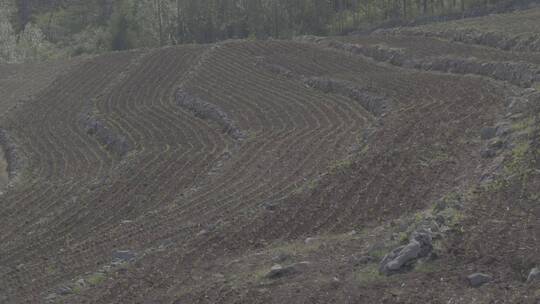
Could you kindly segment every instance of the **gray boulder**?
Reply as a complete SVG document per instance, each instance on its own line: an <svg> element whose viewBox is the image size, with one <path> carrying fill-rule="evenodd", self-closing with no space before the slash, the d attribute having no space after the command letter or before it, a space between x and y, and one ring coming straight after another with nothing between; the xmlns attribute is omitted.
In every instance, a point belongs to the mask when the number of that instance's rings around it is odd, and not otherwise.
<svg viewBox="0 0 540 304"><path fill-rule="evenodd" d="M488 140L494 138L496 135L497 129L492 127L483 127L480 131L480 135L482 140Z"/></svg>
<svg viewBox="0 0 540 304"><path fill-rule="evenodd" d="M426 232L416 232L412 236L412 240L407 245L401 246L393 250L382 259L379 266L379 272L382 274L389 275L401 272L411 268L415 261L421 258L428 256L432 250L432 239L430 234Z"/></svg>
<svg viewBox="0 0 540 304"><path fill-rule="evenodd" d="M534 281L540 281L540 268L536 267L537 268L533 268L530 272L527 279L527 282L530 283Z"/></svg>
<svg viewBox="0 0 540 304"><path fill-rule="evenodd" d="M493 278L489 275L481 273L475 273L468 276L467 275L467 279L471 287L479 287L491 281L492 279Z"/></svg>

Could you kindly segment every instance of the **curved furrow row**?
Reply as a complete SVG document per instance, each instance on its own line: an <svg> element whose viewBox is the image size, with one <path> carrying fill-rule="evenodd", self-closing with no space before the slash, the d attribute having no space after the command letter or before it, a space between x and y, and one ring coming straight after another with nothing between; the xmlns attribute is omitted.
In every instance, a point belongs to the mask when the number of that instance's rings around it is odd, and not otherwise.
<svg viewBox="0 0 540 304"><path fill-rule="evenodd" d="M80 85L76 83L72 85L68 82L63 84L67 85L61 88L59 96L66 96L65 99L60 100L62 106L56 106L58 107L51 106L51 112L54 114L64 115L70 117L76 117L77 115L72 114L68 114L70 110L77 111L79 110L76 104L72 107L74 108L69 107L69 102L65 104L64 100L68 100L78 93L81 95L86 96L86 92L96 91L90 88L97 86L99 87L104 84L103 76L97 77L93 79L101 79L100 83L92 82L86 82L85 85ZM30 202L33 207L28 209L34 212L31 213L35 213L35 220L38 216L39 210L33 202L38 200L41 205L49 203L48 207L51 207L50 201L61 201L57 198L63 197L70 197L69 191L74 188L71 184L69 188L67 193L62 192L58 194L50 189L55 189L60 186L60 191L64 191L61 188L73 183L69 182L66 184L62 181L59 185L55 186L51 185L50 187L45 190L43 194L37 197L31 198L26 198L24 202ZM16 219L22 215L21 211L26 210L19 205L18 208L19 214L11 214L12 218ZM99 66L99 64L91 64L88 69L84 68L87 66L83 65L82 67L84 70L84 74L88 75L90 70L92 70L92 66ZM72 147L77 147L76 144L69 143L65 144L58 140L57 146L60 145ZM83 157L75 156L73 154L71 164L76 166L77 161ZM47 92L44 96L39 97L44 100L47 100L48 95L52 95L55 90ZM32 218L31 214L26 214L24 218L31 219L26 221L31 223ZM72 80L81 79L78 77L73 77L73 73L69 75ZM64 172L59 172L57 177L64 177ZM57 118L51 119L53 124L60 120ZM101 66L110 67L116 67L113 65L108 64ZM108 74L115 75L109 68L108 70ZM65 88L69 88L71 93L65 92ZM71 127L77 128L76 123L73 123ZM58 161L52 160L48 162L53 164ZM68 136L61 138L64 140L68 140ZM78 169L78 174L80 175L82 169ZM54 125L52 131L48 131L51 132L56 131ZM85 150L93 152L93 149L85 149ZM17 228L17 225L11 225L9 226ZM121 65L120 65L115 66L120 69ZM49 151L45 147L43 151ZM83 172L88 171L84 168L82 172ZM61 112L62 109L65 109L65 112ZM46 178L50 175L48 174L44 177ZM89 168L90 164L85 167ZM87 158L85 162L89 162ZM69 124L66 125L70 128ZM64 159L62 162L66 162ZM18 231L19 234L22 231ZM107 79L105 77L105 82ZM57 93L53 95L58 95ZM97 157L96 154L93 155ZM83 180L78 182L83 182ZM57 197L55 200L54 197ZM81 98L80 96L77 98ZM81 132L77 132L80 134Z"/></svg>
<svg viewBox="0 0 540 304"><path fill-rule="evenodd" d="M272 189L272 191L275 190L277 189ZM216 245L217 246L220 244ZM270 193L270 192L269 191L269 193Z"/></svg>
<svg viewBox="0 0 540 304"><path fill-rule="evenodd" d="M144 178L147 179L153 179L151 178ZM166 163L165 161L164 163Z"/></svg>
<svg viewBox="0 0 540 304"><path fill-rule="evenodd" d="M165 157L159 157L161 158L159 163L157 164L153 164L153 168L154 166L156 168L156 172L158 172L160 168L167 164L170 160ZM137 184L129 184L129 183L124 187L124 191L120 190L116 192L119 195L125 195L126 190L135 188ZM137 177L133 180L137 183L139 182L137 180L141 181L148 180L155 180L155 176L150 175L139 178L141 177ZM107 200L112 200L110 199L116 200L114 195L110 197L110 193L106 193L106 194L105 198L101 199L98 200L102 201ZM155 68L159 68L159 65L156 65ZM179 134L173 134L177 136ZM152 153L154 152L150 151L148 152ZM122 187L118 188L122 190ZM129 196L125 198L129 199ZM121 205L120 201L118 205ZM91 204L94 205L96 204Z"/></svg>
<svg viewBox="0 0 540 304"><path fill-rule="evenodd" d="M50 172L43 176L44 178L49 180L54 176L54 172ZM36 135L34 136L30 135L29 138L33 138L40 139L47 138L43 136L38 136L37 134L38 130L34 131ZM21 208L21 204L17 201L17 208L16 212L21 212L26 210L25 208ZM49 166L53 166L59 162L57 161L52 160L44 162L49 164ZM49 148L42 148L45 149L41 151L53 151L53 153L58 153L53 149L54 145ZM34 200L29 199L25 199L24 202L33 205ZM61 153L59 158L61 163L65 163L67 161L63 159L63 157ZM39 168L41 169L45 166L41 166L39 162L34 164ZM33 142L39 144L41 140L37 140ZM10 217L15 218L15 214L10 214ZM36 151L38 156L39 158L39 151ZM43 197L39 197L40 200L43 200ZM64 175L62 174L58 176L62 177ZM37 175L38 178L40 178L40 175ZM46 124L47 126L50 124ZM52 131L48 131L51 132L52 135ZM39 173L44 174L40 172L39 172Z"/></svg>
<svg viewBox="0 0 540 304"><path fill-rule="evenodd" d="M200 162L202 166L203 165L205 164L208 163L207 159L203 158L200 158L205 161ZM163 161L163 164L168 167L170 165L165 161ZM210 147L209 145L205 144L203 144L203 147ZM146 177L144 179L148 180L149 179L153 179L150 177L151 178ZM205 152L204 155L206 155L209 153L205 153L208 151L203 151ZM214 141L210 140L209 142L215 142L215 139ZM182 158L184 157L179 157L179 159ZM192 132L195 133L195 131ZM214 143L213 145L215 145ZM215 151L215 148L214 149Z"/></svg>

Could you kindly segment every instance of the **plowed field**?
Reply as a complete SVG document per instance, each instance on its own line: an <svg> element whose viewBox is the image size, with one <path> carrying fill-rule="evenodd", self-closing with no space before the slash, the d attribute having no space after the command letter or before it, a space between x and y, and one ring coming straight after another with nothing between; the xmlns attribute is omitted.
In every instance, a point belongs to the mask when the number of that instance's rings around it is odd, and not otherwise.
<svg viewBox="0 0 540 304"><path fill-rule="evenodd" d="M0 197L0 303L537 303L538 289L524 283L525 272L539 262L539 207L536 199L537 171L524 182L520 198L526 206L511 214L505 202L519 191L500 187L490 193L478 188L498 167L511 160L518 142L487 158L483 152L488 144L481 131L510 120L512 132L531 131L529 113L509 113L509 98L534 93L534 88L518 88L495 77L407 68L338 48L328 41L367 46L383 45L417 58L447 57L474 58L491 62L525 62L532 67L540 63L540 53L529 51L512 52L494 48L398 32L367 36L308 39L300 41L229 41L211 45L192 45L114 53L53 65L47 74L27 74L28 66L0 66L0 103L3 152L6 165L0 177L0 185L8 183ZM386 277L377 274L377 262L390 247L408 237L402 223L417 220L438 201L454 192L464 196L457 227L443 236L438 259L407 273ZM481 289L469 288L463 278L471 270L492 271L497 279ZM266 275L274 263L299 263L293 275L271 280ZM360 267L350 260L369 254L374 260ZM505 253L502 258L493 253L497 249ZM503 243L496 237L505 234Z"/></svg>

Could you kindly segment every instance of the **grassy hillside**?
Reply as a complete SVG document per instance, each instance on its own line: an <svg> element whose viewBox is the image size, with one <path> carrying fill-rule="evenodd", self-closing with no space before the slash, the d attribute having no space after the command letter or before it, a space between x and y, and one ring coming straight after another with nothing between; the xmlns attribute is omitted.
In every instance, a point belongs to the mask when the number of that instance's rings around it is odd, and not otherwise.
<svg viewBox="0 0 540 304"><path fill-rule="evenodd" d="M540 167L539 158L540 58L532 40L509 40L507 46L486 46L483 40L453 39L454 23L378 31L368 36L326 37L307 36L296 39L259 41L231 40L220 43L131 50L38 65L0 65L0 137L8 181L0 197L0 303L539 303L540 281L533 270L540 266ZM459 22L483 36L493 31L510 38L538 9ZM538 35L534 27L528 35Z"/></svg>

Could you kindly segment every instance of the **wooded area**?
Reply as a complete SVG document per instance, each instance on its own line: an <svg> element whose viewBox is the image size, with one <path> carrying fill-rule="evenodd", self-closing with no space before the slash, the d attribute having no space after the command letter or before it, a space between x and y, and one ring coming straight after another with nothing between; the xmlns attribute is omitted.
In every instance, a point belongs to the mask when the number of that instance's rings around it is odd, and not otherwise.
<svg viewBox="0 0 540 304"><path fill-rule="evenodd" d="M378 25L396 23L444 15L459 17L464 14L480 14L494 8L535 1L517 0L115 0L2 0L0 14L0 40L3 45L0 49L0 58L16 57L8 53L26 39L33 52L44 53L41 57L50 57L62 51L70 56L86 53L186 43L207 43L228 39L248 38L252 39L285 38L304 34L327 35L342 34L353 31L368 29Z"/></svg>

